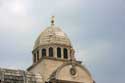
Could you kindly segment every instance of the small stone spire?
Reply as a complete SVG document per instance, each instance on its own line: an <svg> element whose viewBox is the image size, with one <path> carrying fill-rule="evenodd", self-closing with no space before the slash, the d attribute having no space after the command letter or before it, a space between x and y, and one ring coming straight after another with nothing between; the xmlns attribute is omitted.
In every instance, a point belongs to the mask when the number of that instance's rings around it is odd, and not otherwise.
<svg viewBox="0 0 125 83"><path fill-rule="evenodd" d="M54 26L55 18L55 16L52 16L51 19L51 26Z"/></svg>
<svg viewBox="0 0 125 83"><path fill-rule="evenodd" d="M76 60L75 57L75 51L72 47L70 50L71 61L75 61Z"/></svg>

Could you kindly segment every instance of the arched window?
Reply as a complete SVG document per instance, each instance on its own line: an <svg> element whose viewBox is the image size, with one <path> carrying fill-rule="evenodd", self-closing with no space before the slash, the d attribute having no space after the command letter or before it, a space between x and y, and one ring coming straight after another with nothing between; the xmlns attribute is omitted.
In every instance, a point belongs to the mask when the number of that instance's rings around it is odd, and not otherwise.
<svg viewBox="0 0 125 83"><path fill-rule="evenodd" d="M68 59L68 52L66 48L63 49L64 59Z"/></svg>
<svg viewBox="0 0 125 83"><path fill-rule="evenodd" d="M49 49L49 56L52 57L53 57L53 48L51 46Z"/></svg>
<svg viewBox="0 0 125 83"><path fill-rule="evenodd" d="M46 56L46 49L42 49L42 57Z"/></svg>
<svg viewBox="0 0 125 83"><path fill-rule="evenodd" d="M61 58L61 48L59 46L57 49L57 57L60 58Z"/></svg>
<svg viewBox="0 0 125 83"><path fill-rule="evenodd" d="M39 51L37 51L37 62L39 59Z"/></svg>
<svg viewBox="0 0 125 83"><path fill-rule="evenodd" d="M36 60L36 53L34 53L33 57L33 61L35 64Z"/></svg>

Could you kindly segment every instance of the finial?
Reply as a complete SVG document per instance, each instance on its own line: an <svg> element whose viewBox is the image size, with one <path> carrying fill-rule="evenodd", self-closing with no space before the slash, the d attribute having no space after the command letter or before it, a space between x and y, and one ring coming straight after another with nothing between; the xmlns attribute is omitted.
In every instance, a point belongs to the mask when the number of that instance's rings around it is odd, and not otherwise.
<svg viewBox="0 0 125 83"><path fill-rule="evenodd" d="M51 25L54 25L55 20L55 16L52 16L51 19Z"/></svg>

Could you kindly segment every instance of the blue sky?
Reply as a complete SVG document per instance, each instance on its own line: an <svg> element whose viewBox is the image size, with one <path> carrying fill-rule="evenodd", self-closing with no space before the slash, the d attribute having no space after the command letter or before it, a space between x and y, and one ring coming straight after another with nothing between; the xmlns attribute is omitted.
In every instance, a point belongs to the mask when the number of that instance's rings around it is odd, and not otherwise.
<svg viewBox="0 0 125 83"><path fill-rule="evenodd" d="M97 83L124 83L125 81L125 64L125 49L125 32L125 22L125 1L123 0L0 0L0 67L7 68L25 69L32 64L32 54L31 54L33 46L35 40L38 36L40 32L44 30L46 27L50 25L50 17L55 14L56 20L56 25L60 27L65 32L66 32L72 42L74 49L75 47L76 54L77 55L75 55L77 59L83 61L83 65L84 65L89 69Z"/></svg>

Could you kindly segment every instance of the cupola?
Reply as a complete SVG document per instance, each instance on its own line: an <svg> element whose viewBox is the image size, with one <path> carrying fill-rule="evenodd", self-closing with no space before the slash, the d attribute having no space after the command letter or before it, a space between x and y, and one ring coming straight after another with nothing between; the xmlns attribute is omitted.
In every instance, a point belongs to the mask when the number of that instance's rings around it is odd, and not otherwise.
<svg viewBox="0 0 125 83"><path fill-rule="evenodd" d="M60 27L55 26L55 21L54 16L52 16L51 21L51 25L48 27L43 31L41 33L36 40L34 45L32 53L33 53L33 63L35 63L41 59L45 57L53 58L57 59L61 59L68 60L74 59L74 51L72 47L71 43L66 33L63 32L60 28Z"/></svg>

